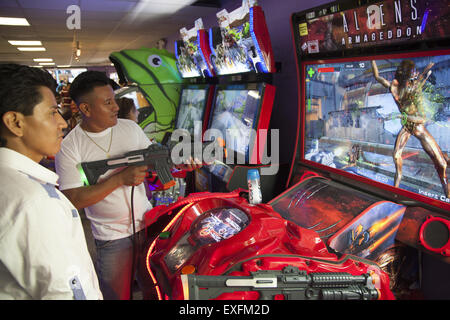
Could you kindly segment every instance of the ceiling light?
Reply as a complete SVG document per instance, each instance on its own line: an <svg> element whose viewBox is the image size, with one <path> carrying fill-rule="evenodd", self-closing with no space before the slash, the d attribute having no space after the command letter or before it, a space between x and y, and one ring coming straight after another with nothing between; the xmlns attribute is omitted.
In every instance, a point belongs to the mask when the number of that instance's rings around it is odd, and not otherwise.
<svg viewBox="0 0 450 320"><path fill-rule="evenodd" d="M51 58L36 58L34 59L33 60L33 61L38 62L51 62L54 60Z"/></svg>
<svg viewBox="0 0 450 320"><path fill-rule="evenodd" d="M76 49L75 53L76 57L79 57L81 55L81 51L79 43L79 41L77 41L76 44Z"/></svg>
<svg viewBox="0 0 450 320"><path fill-rule="evenodd" d="M70 65L59 65L56 67L61 68L70 68Z"/></svg>
<svg viewBox="0 0 450 320"><path fill-rule="evenodd" d="M53 62L42 62L40 63L38 64L43 66L46 65L55 65L55 63Z"/></svg>
<svg viewBox="0 0 450 320"><path fill-rule="evenodd" d="M4 17L0 17L0 25L4 25L19 26L28 26L30 25L26 19L24 18L20 18Z"/></svg>
<svg viewBox="0 0 450 320"><path fill-rule="evenodd" d="M144 1L139 1L137 5L127 14L127 21L133 21L143 19L145 19L142 14L148 14L160 16L169 15L173 14L183 8L195 2L195 0L183 0L159 1L152 1L146 0Z"/></svg>
<svg viewBox="0 0 450 320"><path fill-rule="evenodd" d="M43 47L18 47L16 48L20 51L45 51L47 50Z"/></svg>
<svg viewBox="0 0 450 320"><path fill-rule="evenodd" d="M8 42L12 45L22 46L26 46L30 45L31 46L33 45L42 46L42 45L41 41L31 41L13 40L8 40Z"/></svg>

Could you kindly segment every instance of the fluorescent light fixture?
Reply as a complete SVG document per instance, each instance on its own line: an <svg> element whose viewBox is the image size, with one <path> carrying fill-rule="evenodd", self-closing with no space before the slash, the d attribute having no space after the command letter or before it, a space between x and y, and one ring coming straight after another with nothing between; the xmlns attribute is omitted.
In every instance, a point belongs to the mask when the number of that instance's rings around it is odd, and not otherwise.
<svg viewBox="0 0 450 320"><path fill-rule="evenodd" d="M18 47L16 48L20 51L45 51L47 50L43 47Z"/></svg>
<svg viewBox="0 0 450 320"><path fill-rule="evenodd" d="M195 0L182 0L160 1L152 1L147 0L143 1L139 1L137 5L126 15L127 21L144 20L148 18L144 17L147 13L152 15L161 16L168 16L178 11L184 7L188 6L195 2Z"/></svg>
<svg viewBox="0 0 450 320"><path fill-rule="evenodd" d="M70 65L59 65L56 67L61 68L70 68Z"/></svg>
<svg viewBox="0 0 450 320"><path fill-rule="evenodd" d="M19 26L30 26L30 25L26 19L24 18L2 17L0 17L0 25L4 25Z"/></svg>
<svg viewBox="0 0 450 320"><path fill-rule="evenodd" d="M42 62L40 63L38 64L43 66L46 65L55 65L55 63L53 62Z"/></svg>
<svg viewBox="0 0 450 320"><path fill-rule="evenodd" d="M25 40L8 40L8 41L11 45L22 46L42 46L42 45L41 41Z"/></svg>
<svg viewBox="0 0 450 320"><path fill-rule="evenodd" d="M51 58L36 58L34 59L33 60L33 61L38 62L51 62L54 60Z"/></svg>

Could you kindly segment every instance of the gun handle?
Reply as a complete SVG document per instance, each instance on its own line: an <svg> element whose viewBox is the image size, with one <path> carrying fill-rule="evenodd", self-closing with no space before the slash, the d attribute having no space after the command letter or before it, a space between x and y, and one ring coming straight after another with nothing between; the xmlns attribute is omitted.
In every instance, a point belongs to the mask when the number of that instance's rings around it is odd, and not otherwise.
<svg viewBox="0 0 450 320"><path fill-rule="evenodd" d="M106 161L97 161L93 162L85 162L81 163L81 167L86 177L87 181L87 185L93 185L97 183L98 178L108 170L108 168L106 164Z"/></svg>
<svg viewBox="0 0 450 320"><path fill-rule="evenodd" d="M273 300L274 298L273 294L271 292L263 290L259 291L259 300Z"/></svg>
<svg viewBox="0 0 450 320"><path fill-rule="evenodd" d="M163 185L165 189L167 189L175 185L175 181L171 173L171 169L167 164L160 161L157 161L154 168L158 176L160 181Z"/></svg>

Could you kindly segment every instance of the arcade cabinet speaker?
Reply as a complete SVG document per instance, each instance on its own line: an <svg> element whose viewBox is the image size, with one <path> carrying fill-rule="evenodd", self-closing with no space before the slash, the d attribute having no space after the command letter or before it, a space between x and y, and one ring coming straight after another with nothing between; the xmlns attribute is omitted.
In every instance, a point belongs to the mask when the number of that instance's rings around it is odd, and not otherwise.
<svg viewBox="0 0 450 320"><path fill-rule="evenodd" d="M420 229L419 236L420 243L427 249L434 252L439 253L445 256L450 256L450 221L439 217L428 216L426 220L422 225Z"/></svg>

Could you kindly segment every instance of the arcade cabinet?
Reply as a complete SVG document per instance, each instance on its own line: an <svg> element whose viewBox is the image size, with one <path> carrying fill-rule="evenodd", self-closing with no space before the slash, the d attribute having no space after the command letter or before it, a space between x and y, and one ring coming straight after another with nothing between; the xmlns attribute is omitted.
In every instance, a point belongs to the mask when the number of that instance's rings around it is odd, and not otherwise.
<svg viewBox="0 0 450 320"><path fill-rule="evenodd" d="M316 231L329 248L337 252L355 255L375 261L390 273L392 290L398 299L448 299L450 295L450 199L448 180L448 153L450 149L449 69L450 55L448 26L450 10L450 1L400 1L396 0L376 1L357 1L335 2L292 15L292 28L297 56L299 88L299 125L297 159L290 173L290 189L269 203L283 218L307 229Z"/></svg>
<svg viewBox="0 0 450 320"><path fill-rule="evenodd" d="M184 82L181 87L180 97L174 122L174 130L166 133L162 143L166 145L172 146L180 142L194 145L196 138L201 144L206 125L205 119L208 119L214 92L214 70L206 62L209 57L207 49L209 48L208 33L203 27L203 23L201 17L195 21L194 27L188 30L184 26L180 31L182 39L175 41L175 48L176 66ZM194 190L193 181L193 174L188 172L174 173L176 185L167 190L158 190L159 186L151 182L148 184L153 192L153 197L156 206L162 204L167 205L188 194ZM189 151L193 154L194 148ZM156 182L157 176L152 181ZM199 49L203 47L203 52Z"/></svg>
<svg viewBox="0 0 450 320"><path fill-rule="evenodd" d="M229 13L225 8L216 14L220 26L209 29L210 61L218 80L210 115L204 136L204 140L215 139L217 135L226 142L226 152L222 161L218 160L212 164L196 171L195 175L197 191L211 191L216 192L231 191L239 187L247 188L247 170L256 169L260 171L263 201L267 201L282 191L277 187L284 184L279 181L287 177L287 165L284 171L279 162L272 162L267 156L270 152L271 133L269 131L275 92L275 87L271 85L272 75L275 71L275 64L264 14L261 7L251 1L243 0L242 6Z"/></svg>
<svg viewBox="0 0 450 320"><path fill-rule="evenodd" d="M375 262L365 257L338 251L327 244L327 238L309 225L303 226L301 221L286 216L281 204L288 208L294 207L300 212L303 205L328 185L333 185L338 196L343 188L338 182L322 178L326 186L302 186L302 182L275 199L272 206L266 203L252 204L248 201L247 191L241 187L231 192L214 191L193 193L167 206L157 206L145 215L149 234L155 234L155 228L160 228L158 236L150 241L147 251L147 269L154 285L158 298L162 300L186 299L293 300L314 299L339 300L357 300L395 299L390 287L389 274L381 269ZM239 139L234 139L232 145L227 140L227 147L249 162L260 154L254 150L244 129L257 128L261 123L261 116L270 118L274 89L271 85L263 81L240 81L245 83L220 83L220 76L223 72L219 66L245 66L253 71L253 76L261 70L260 61L243 59L242 55L257 52L256 46L244 50L229 41L245 37L231 38L236 31L226 34L210 31L211 42L215 43L215 35L221 35L222 39L228 37L226 51L213 46L211 59L219 78L208 128L220 129L243 123L235 119L244 119L247 128L236 127ZM377 232L390 223L397 223L405 212L404 205L385 201L379 207L386 206L396 215L391 220L370 231L364 229L354 237ZM238 34L247 32L243 9L239 8L230 15L239 17L240 27ZM373 208L377 201L361 193L358 199L362 204L359 208L366 206ZM249 6L245 0L242 8L247 8L253 17L260 8L256 6ZM320 208L323 218L327 217L326 208L336 204L331 202L327 207ZM354 199L352 189L348 188L347 198ZM250 18L249 29L253 33L255 24ZM285 196L288 192L299 196L294 199ZM224 31L232 30L233 25L228 23ZM242 79L248 79L240 73L233 76ZM325 229L332 229L326 220L327 225ZM208 174L214 173L210 166ZM228 16L220 12L219 17ZM348 207L357 202L352 200ZM223 17L220 22L229 21ZM260 170L259 164L252 164ZM268 96L270 102L264 102ZM310 173L315 177L319 173ZM360 237L354 243L360 243ZM376 238L384 243L382 238Z"/></svg>

